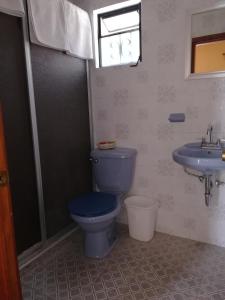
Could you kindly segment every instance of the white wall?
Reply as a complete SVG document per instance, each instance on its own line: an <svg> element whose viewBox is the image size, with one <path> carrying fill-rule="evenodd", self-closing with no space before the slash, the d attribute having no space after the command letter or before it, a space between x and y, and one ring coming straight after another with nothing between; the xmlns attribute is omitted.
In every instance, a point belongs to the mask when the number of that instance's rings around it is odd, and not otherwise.
<svg viewBox="0 0 225 300"><path fill-rule="evenodd" d="M198 180L185 174L181 166L172 161L172 151L185 143L195 141L204 135L207 127L211 121L214 125L218 136L225 137L225 79L208 79L184 80L186 25L185 17L187 10L204 8L222 1L204 0L143 0L143 61L137 68L123 67L113 67L102 69L96 69L93 63L91 67L91 79L94 123L95 141L115 138L120 146L134 147L138 149L138 154L135 178L131 194L145 195L154 200L157 199L160 203L157 230L162 232L225 246L225 188L221 187L219 192L215 191L213 202L210 208L206 208L204 201L204 186ZM85 8L90 10L112 4L119 1L84 0L80 3ZM169 114L174 112L184 112L186 116L186 122L182 124L170 124L167 120ZM126 222L126 216L122 215L122 220Z"/></svg>

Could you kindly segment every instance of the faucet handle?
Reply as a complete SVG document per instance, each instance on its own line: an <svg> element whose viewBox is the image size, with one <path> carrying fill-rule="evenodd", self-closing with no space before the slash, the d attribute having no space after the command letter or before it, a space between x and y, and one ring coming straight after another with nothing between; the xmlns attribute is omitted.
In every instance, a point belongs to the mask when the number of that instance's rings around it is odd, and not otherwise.
<svg viewBox="0 0 225 300"><path fill-rule="evenodd" d="M217 139L216 145L220 147L221 149L225 149L225 139L221 138Z"/></svg>
<svg viewBox="0 0 225 300"><path fill-rule="evenodd" d="M205 137L201 137L203 138L199 139L201 142L201 148L205 143L206 145L206 138Z"/></svg>

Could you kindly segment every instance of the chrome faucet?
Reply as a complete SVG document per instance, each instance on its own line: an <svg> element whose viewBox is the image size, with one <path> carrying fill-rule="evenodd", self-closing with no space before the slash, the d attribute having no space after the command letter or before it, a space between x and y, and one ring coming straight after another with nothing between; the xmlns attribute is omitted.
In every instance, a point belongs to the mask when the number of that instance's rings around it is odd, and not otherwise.
<svg viewBox="0 0 225 300"><path fill-rule="evenodd" d="M207 129L207 130L208 142L203 136L201 144L201 148L212 149L219 149L217 150L225 149L225 139L220 138L215 142L213 142L213 126L211 125L209 125Z"/></svg>
<svg viewBox="0 0 225 300"><path fill-rule="evenodd" d="M202 139L201 148L214 148L214 149L219 147L221 146L219 140L215 143L213 141L213 126L210 124L207 129L206 135L208 136L208 141L203 137Z"/></svg>
<svg viewBox="0 0 225 300"><path fill-rule="evenodd" d="M207 136L209 136L209 144L212 144L213 142L213 134L212 136L213 130L213 126L211 125L209 125L207 129Z"/></svg>

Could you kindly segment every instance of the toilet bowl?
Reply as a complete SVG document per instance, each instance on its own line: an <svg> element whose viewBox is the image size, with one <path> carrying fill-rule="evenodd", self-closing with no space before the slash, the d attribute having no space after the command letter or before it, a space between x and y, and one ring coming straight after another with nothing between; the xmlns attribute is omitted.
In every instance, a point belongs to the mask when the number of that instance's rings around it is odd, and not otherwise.
<svg viewBox="0 0 225 300"><path fill-rule="evenodd" d="M115 222L116 218L120 212L122 203L123 203L126 194L129 190L131 186L133 178L136 154L136 150L128 148L117 148L112 150L99 150L97 149L91 152L91 158L94 176L99 192L88 193L75 198L69 204L69 209L72 219L80 225L85 234L85 245L84 247L85 255L89 257L99 258L103 258L110 252L117 240L117 236Z"/></svg>
<svg viewBox="0 0 225 300"><path fill-rule="evenodd" d="M78 198L71 202L69 207L71 214L72 219L79 224L85 233L85 244L84 248L86 256L90 257L101 258L106 256L111 250L117 240L117 237L115 225L115 219L120 212L121 206L120 202L121 200L119 195L108 194L99 192L95 192L81 196L77 202ZM97 213L93 209L92 203L96 201L96 199L102 199L106 204L106 208L108 203L107 199L115 199L115 204L113 207L110 202L107 210L102 210L98 207L99 208ZM87 201L88 198L91 204L90 207L87 203L86 209L86 213L80 212L79 207L79 201Z"/></svg>

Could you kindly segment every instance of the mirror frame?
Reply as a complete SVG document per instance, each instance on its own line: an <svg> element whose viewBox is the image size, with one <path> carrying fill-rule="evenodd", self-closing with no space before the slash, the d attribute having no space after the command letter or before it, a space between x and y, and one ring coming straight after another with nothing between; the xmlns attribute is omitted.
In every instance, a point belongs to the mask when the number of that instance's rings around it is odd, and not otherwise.
<svg viewBox="0 0 225 300"><path fill-rule="evenodd" d="M219 3L219 4L212 6L208 7L208 8L191 11L187 11L186 16L186 35L185 56L185 79L192 79L213 78L218 78L225 77L225 70L223 71L214 72L208 73L191 73L191 67L192 47L192 15L200 13L204 13L207 12L221 8L225 8L225 2L224 0Z"/></svg>

